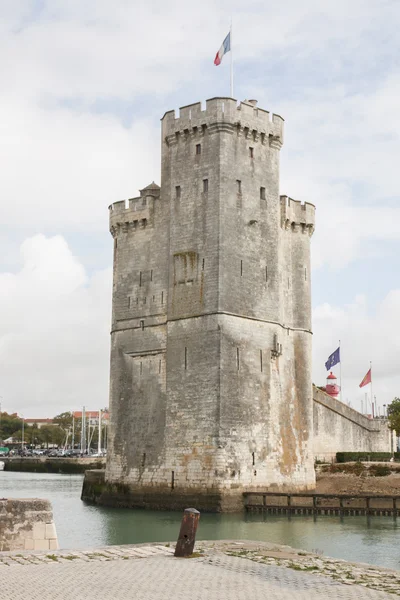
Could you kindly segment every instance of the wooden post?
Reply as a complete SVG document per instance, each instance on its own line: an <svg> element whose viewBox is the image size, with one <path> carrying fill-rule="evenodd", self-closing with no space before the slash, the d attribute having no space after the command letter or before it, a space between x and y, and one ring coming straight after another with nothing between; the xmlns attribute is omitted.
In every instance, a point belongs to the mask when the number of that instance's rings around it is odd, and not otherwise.
<svg viewBox="0 0 400 600"><path fill-rule="evenodd" d="M200 516L200 512L193 508L185 509L177 542L174 555L176 557L189 557L193 552L197 528Z"/></svg>
<svg viewBox="0 0 400 600"><path fill-rule="evenodd" d="M369 516L370 512L370 499L368 496L366 499L366 512Z"/></svg>

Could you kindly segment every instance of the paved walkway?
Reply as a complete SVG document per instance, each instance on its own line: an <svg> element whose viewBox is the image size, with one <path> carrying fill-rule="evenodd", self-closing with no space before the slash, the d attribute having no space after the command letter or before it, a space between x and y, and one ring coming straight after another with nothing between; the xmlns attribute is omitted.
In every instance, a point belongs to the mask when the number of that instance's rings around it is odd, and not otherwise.
<svg viewBox="0 0 400 600"><path fill-rule="evenodd" d="M173 558L173 548L165 545L119 546L80 552L57 551L52 554L38 553L27 554L11 553L0 553L0 600L128 600L249 600L315 600L376 600L393 599L393 593L400 595L400 573L363 565L355 565L300 552L290 548L255 543L221 542L198 542L197 552L203 555L188 559ZM325 572L329 563L331 572ZM387 591L378 591L387 585ZM360 579L356 583L355 572Z"/></svg>

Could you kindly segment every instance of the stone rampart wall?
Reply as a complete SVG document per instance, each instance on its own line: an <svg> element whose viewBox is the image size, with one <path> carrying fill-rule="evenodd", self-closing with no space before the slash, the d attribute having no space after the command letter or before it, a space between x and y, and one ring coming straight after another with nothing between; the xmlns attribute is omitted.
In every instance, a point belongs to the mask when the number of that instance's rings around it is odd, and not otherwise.
<svg viewBox="0 0 400 600"><path fill-rule="evenodd" d="M58 549L58 544L51 504L48 500L36 499L0 499L0 551L14 551L37 550L48 551Z"/></svg>
<svg viewBox="0 0 400 600"><path fill-rule="evenodd" d="M335 460L336 452L392 452L395 447L393 433L389 430L387 419L370 419L320 390L314 386L313 391L313 416L314 436L313 440L314 456L316 460Z"/></svg>

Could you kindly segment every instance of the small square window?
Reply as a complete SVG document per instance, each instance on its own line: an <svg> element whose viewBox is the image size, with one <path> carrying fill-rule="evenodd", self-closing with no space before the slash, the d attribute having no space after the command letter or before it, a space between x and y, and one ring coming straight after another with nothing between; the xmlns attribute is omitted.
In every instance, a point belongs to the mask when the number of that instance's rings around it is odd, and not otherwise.
<svg viewBox="0 0 400 600"><path fill-rule="evenodd" d="M180 199L181 195L181 188L180 186L176 186L176 199Z"/></svg>
<svg viewBox="0 0 400 600"><path fill-rule="evenodd" d="M237 192L238 194L242 194L242 189L241 180L236 180L237 186Z"/></svg>
<svg viewBox="0 0 400 600"><path fill-rule="evenodd" d="M260 187L260 199L264 200L266 199L265 188L266 187Z"/></svg>
<svg viewBox="0 0 400 600"><path fill-rule="evenodd" d="M208 179L204 179L203 182L203 192L206 193L208 192Z"/></svg>
<svg viewBox="0 0 400 600"><path fill-rule="evenodd" d="M249 147L249 154L250 158L254 158L254 149L253 147Z"/></svg>
<svg viewBox="0 0 400 600"><path fill-rule="evenodd" d="M201 144L196 144L196 155L200 155L201 153Z"/></svg>

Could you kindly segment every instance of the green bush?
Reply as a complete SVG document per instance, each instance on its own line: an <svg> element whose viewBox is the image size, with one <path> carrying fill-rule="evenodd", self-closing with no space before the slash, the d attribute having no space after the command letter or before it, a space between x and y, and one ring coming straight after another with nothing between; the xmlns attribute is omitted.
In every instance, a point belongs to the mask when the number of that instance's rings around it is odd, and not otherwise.
<svg viewBox="0 0 400 600"><path fill-rule="evenodd" d="M335 463L328 466L322 467L322 472L337 474L351 474L360 477L364 477L368 476L375 477L382 477L390 475L393 472L389 466L383 465L372 464L368 466L360 462L344 463Z"/></svg>
<svg viewBox="0 0 400 600"><path fill-rule="evenodd" d="M339 464L335 463L323 468L323 472L336 473L349 474L353 474L357 476L365 475L366 468L361 462L357 462L353 464Z"/></svg>
<svg viewBox="0 0 400 600"><path fill-rule="evenodd" d="M371 465L369 469L369 475L378 477L387 476L391 474L391 470L388 466L380 465Z"/></svg>
<svg viewBox="0 0 400 600"><path fill-rule="evenodd" d="M355 462L364 462L368 461L381 462L389 461L392 456L391 452L336 452L336 460L338 463ZM400 453L396 452L395 455L395 459L400 457Z"/></svg>

